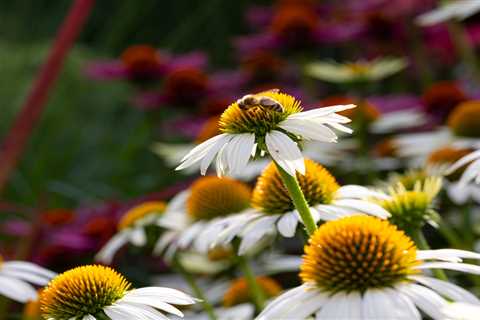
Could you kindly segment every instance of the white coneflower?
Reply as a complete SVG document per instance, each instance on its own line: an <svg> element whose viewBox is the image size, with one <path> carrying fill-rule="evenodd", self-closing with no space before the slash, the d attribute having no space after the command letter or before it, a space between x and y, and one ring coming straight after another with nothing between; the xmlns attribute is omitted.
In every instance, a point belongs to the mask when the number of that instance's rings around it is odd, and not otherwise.
<svg viewBox="0 0 480 320"><path fill-rule="evenodd" d="M251 96L254 102L247 107L239 107L239 100L230 105L222 115L219 122L221 134L209 139L192 149L183 159L177 170L184 169L200 162L200 172L204 174L216 157L216 169L219 176L227 174L232 175L242 172L246 167L251 158L267 153L288 173L292 176L297 172L304 174L305 170L302 154L298 145L301 141L310 140L329 142L337 142L337 136L331 128L349 133L353 132L342 124L350 122L348 118L335 113L355 107L354 105L341 105L315 109L303 112L299 101L289 95L272 90L259 93ZM267 99L271 103L278 104L275 108L270 105L261 104L261 99Z"/></svg>
<svg viewBox="0 0 480 320"><path fill-rule="evenodd" d="M180 317L184 314L172 305L190 305L195 303L195 299L180 291L174 289L159 287L148 287L136 289L131 289L131 284L121 275L112 269L104 266L88 265L69 270L55 277L42 292L40 298L40 304L43 317L49 320L91 320L108 318L112 320L138 319L163 320L168 318L162 312L169 313Z"/></svg>
<svg viewBox="0 0 480 320"><path fill-rule="evenodd" d="M140 204L132 208L125 213L118 224L118 231L104 246L97 254L95 260L106 264L110 264L118 250L126 244L131 243L136 246L146 246L147 238L145 231L145 227L149 225L153 225L155 222L164 211L166 206L164 202L158 201L149 201Z"/></svg>
<svg viewBox="0 0 480 320"><path fill-rule="evenodd" d="M368 216L352 216L328 222L318 228L310 238L303 257L300 274L303 284L284 293L270 303L257 318L258 320L269 319L303 319L313 316L317 319L339 320L348 319L364 320L377 319L399 319L422 320L419 309L434 320L444 320L445 316L441 309L450 301L465 302L480 305L479 299L463 288L447 281L435 279L424 273L424 270L437 269L446 269L476 274L480 274L480 266L462 263L462 258L480 259L480 254L472 252L452 249L430 250L418 250L411 239L387 221Z"/></svg>
<svg viewBox="0 0 480 320"><path fill-rule="evenodd" d="M237 235L241 240L238 254L242 255L258 244L259 241L270 235L274 235L278 232L285 237L293 237L301 219L291 200L275 165L271 163L264 171L258 180L252 195L252 204L254 208L230 217L220 218L210 224L207 228L203 229L196 242L198 251L208 250L212 246L229 244ZM389 196L360 186L350 185L340 187L333 176L322 166L308 159L305 160L306 174L302 175L297 174L297 179L312 213L315 223L321 220L331 220L354 214L369 214L383 218L387 218L391 215L380 206L364 199L371 197L378 197L389 200Z"/></svg>
<svg viewBox="0 0 480 320"><path fill-rule="evenodd" d="M442 5L437 8L422 14L416 18L415 22L421 26L430 26L441 23L449 21L454 19L459 20L463 20L475 14L480 11L480 1L476 0L456 0Z"/></svg>
<svg viewBox="0 0 480 320"><path fill-rule="evenodd" d="M423 163L428 156L433 152L443 147L462 148L471 148L476 149L480 147L480 101L468 101L459 104L449 115L447 121L447 126L438 129L430 132L415 133L399 135L394 141L399 156L415 159L418 163Z"/></svg>
<svg viewBox="0 0 480 320"><path fill-rule="evenodd" d="M247 210L250 206L251 190L249 186L242 182L229 178L220 178L213 176L206 176L198 179L186 190L180 193L171 200L166 209L165 213L157 223L160 227L166 229L161 236L156 245L154 252L158 254L162 254L168 259L172 258L178 249L184 250L194 248L193 244L200 240L198 236L209 225L219 217L224 217ZM226 250L228 246L224 248L214 248L217 250Z"/></svg>
<svg viewBox="0 0 480 320"><path fill-rule="evenodd" d="M21 261L4 261L0 255L0 295L2 295L18 302L25 303L29 301L33 301L37 299L37 290L31 285L43 286L47 284L56 274L33 263Z"/></svg>

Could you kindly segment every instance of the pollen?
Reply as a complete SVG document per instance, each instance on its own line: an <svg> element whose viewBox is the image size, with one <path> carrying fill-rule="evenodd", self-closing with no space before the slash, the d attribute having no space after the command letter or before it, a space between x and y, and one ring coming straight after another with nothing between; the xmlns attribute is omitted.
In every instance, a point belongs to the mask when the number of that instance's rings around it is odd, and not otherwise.
<svg viewBox="0 0 480 320"><path fill-rule="evenodd" d="M102 311L104 307L111 305L124 296L131 286L129 282L121 275L112 269L107 267L96 265L88 265L69 270L59 275L51 281L41 294L40 299L40 304L43 314L46 319L68 320L69 319L81 319L88 314L95 315Z"/></svg>
<svg viewBox="0 0 480 320"><path fill-rule="evenodd" d="M258 179L252 195L252 206L268 214L279 214L294 210L294 206L288 192L274 163L272 162L267 167ZM305 159L306 174L302 175L297 173L296 177L307 201L309 205L327 204L331 203L339 186L335 179L326 168L311 160Z"/></svg>
<svg viewBox="0 0 480 320"><path fill-rule="evenodd" d="M229 288L225 293L223 299L223 303L224 307L231 307L236 305L253 301L253 297L251 293L247 282L245 278L239 278L232 282ZM257 283L262 290L265 295L267 299L272 298L280 294L282 290L282 288L277 281L269 277L263 276L257 276L256 279Z"/></svg>
<svg viewBox="0 0 480 320"><path fill-rule="evenodd" d="M389 220L403 230L414 230L422 227L426 222L435 220L436 213L434 209L433 202L440 190L442 185L442 181L440 177L431 176L422 181L418 179L415 183L413 189L408 189L400 183L395 186L390 188L389 193L392 199L382 200L377 200L378 204L391 213Z"/></svg>
<svg viewBox="0 0 480 320"><path fill-rule="evenodd" d="M239 107L237 102L232 103L221 115L219 124L221 132L230 133L253 133L258 137L264 137L269 132L277 127L278 123L286 119L289 115L303 111L302 110L301 103L292 96L287 94L273 91L263 91L254 95L258 97L265 96L275 100L281 104L284 110L280 112L263 107L259 105L253 106L247 110L243 110Z"/></svg>
<svg viewBox="0 0 480 320"><path fill-rule="evenodd" d="M476 138L480 137L480 100L470 101L464 102L457 106L451 113L447 120L448 127L457 135L467 137Z"/></svg>
<svg viewBox="0 0 480 320"><path fill-rule="evenodd" d="M250 206L251 190L247 185L239 181L227 177L221 178L210 176L200 178L193 183L190 189L190 196L188 197L186 205L188 214L193 218L199 220L207 220L222 216L240 212L246 209Z"/></svg>
<svg viewBox="0 0 480 320"><path fill-rule="evenodd" d="M362 293L371 288L378 288L389 287L407 279L408 275L415 273L414 266L418 264L416 260L416 248L412 240L396 227L387 221L364 215L359 215L328 222L319 227L311 237L304 249L303 261L300 270L300 277L304 283L312 283L321 289L332 293L357 291Z"/></svg>
<svg viewBox="0 0 480 320"><path fill-rule="evenodd" d="M160 215L165 211L166 205L164 202L158 201L149 201L136 206L126 212L120 220L118 224L118 229L121 230L132 227L134 225L139 221L151 215Z"/></svg>
<svg viewBox="0 0 480 320"><path fill-rule="evenodd" d="M210 117L203 125L200 130L195 140L196 143L199 144L219 134L220 134L219 126L218 121L219 123L219 116L213 116L215 117Z"/></svg>

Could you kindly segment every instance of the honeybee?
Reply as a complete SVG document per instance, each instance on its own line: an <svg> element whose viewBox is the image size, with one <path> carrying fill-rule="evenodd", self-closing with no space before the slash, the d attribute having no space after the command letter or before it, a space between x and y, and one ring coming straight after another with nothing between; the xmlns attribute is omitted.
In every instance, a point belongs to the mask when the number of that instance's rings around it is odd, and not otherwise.
<svg viewBox="0 0 480 320"><path fill-rule="evenodd" d="M237 100L237 103L240 109L247 110L253 107L258 106L262 107L262 108L278 112L284 112L284 108L279 102L272 98L266 96L262 96L261 93L256 95L248 94ZM273 89L265 92L276 92L280 91L277 89Z"/></svg>

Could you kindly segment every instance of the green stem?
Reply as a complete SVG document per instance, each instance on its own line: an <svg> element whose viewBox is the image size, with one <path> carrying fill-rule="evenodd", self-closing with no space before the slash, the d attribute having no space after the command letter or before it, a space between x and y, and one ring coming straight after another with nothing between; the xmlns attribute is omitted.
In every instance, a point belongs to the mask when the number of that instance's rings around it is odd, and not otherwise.
<svg viewBox="0 0 480 320"><path fill-rule="evenodd" d="M208 316L210 320L218 320L214 310L213 306L209 302L206 297L202 289L199 287L194 278L188 271L184 269L176 255L173 260L173 265L175 269L184 279L190 287L193 293L197 298L201 300L201 303Z"/></svg>
<svg viewBox="0 0 480 320"><path fill-rule="evenodd" d="M438 225L438 230L442 235L449 243L451 245L456 248L461 249L465 247L465 246L456 233L451 227L442 220L441 220Z"/></svg>
<svg viewBox="0 0 480 320"><path fill-rule="evenodd" d="M244 256L238 256L238 264L248 284L249 290L254 301L256 307L258 311L263 310L265 304L266 298L265 294L262 289L257 282L256 277L248 262L247 258Z"/></svg>
<svg viewBox="0 0 480 320"><path fill-rule="evenodd" d="M277 168L283 181L283 182L289 193L294 205L298 212L302 220L308 234L310 236L314 233L317 228L317 226L312 216L307 202L301 189L295 176L292 176L289 174L275 162Z"/></svg>
<svg viewBox="0 0 480 320"><path fill-rule="evenodd" d="M421 230L422 229L418 229L416 230L415 230L410 234L412 238L418 247L419 249L424 250L431 250L431 249ZM432 269L432 271L435 277L441 280L448 281L448 279L444 271L440 269Z"/></svg>

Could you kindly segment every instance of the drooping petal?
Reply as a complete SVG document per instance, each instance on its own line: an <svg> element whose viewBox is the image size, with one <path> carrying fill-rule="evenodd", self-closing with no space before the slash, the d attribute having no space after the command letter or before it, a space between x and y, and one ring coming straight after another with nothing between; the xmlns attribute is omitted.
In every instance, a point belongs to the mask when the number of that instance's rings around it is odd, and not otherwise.
<svg viewBox="0 0 480 320"><path fill-rule="evenodd" d="M29 301L33 301L37 299L37 291L30 285L23 281L16 279L7 277L0 275L0 294L18 302L25 303Z"/></svg>
<svg viewBox="0 0 480 320"><path fill-rule="evenodd" d="M95 260L101 262L105 264L111 264L115 255L117 251L127 243L129 238L129 232L119 232L113 236L95 256Z"/></svg>
<svg viewBox="0 0 480 320"><path fill-rule="evenodd" d="M277 225L278 230L282 236L289 238L293 237L295 234L298 223L298 219L296 214L294 212L290 212L290 213L283 214L281 218L278 220Z"/></svg>
<svg viewBox="0 0 480 320"><path fill-rule="evenodd" d="M432 290L428 288L415 284L410 284L406 285L396 287L404 293L424 312L429 316L436 320L444 319L444 315L441 311L447 304L446 300Z"/></svg>
<svg viewBox="0 0 480 320"><path fill-rule="evenodd" d="M290 175L295 176L296 170L303 175L305 174L305 168L304 159L298 145L285 134L276 130L274 130L268 133L267 133L265 141L267 146L268 151L271 156L278 164L282 168Z"/></svg>
<svg viewBox="0 0 480 320"><path fill-rule="evenodd" d="M439 249L435 250L417 250L417 260L439 260L453 262L461 262L462 258L471 259L480 259L480 254L475 252L463 250L455 249Z"/></svg>
<svg viewBox="0 0 480 320"><path fill-rule="evenodd" d="M480 300L474 295L468 291L452 283L445 281L429 277L423 276L410 276L409 278L414 280L434 290L444 296L454 301L463 302L467 302L480 305Z"/></svg>

